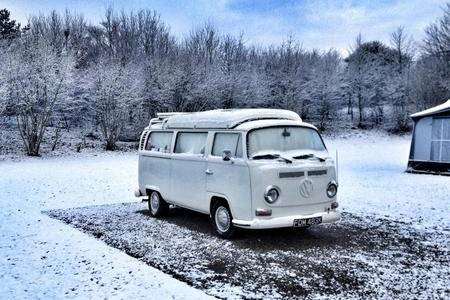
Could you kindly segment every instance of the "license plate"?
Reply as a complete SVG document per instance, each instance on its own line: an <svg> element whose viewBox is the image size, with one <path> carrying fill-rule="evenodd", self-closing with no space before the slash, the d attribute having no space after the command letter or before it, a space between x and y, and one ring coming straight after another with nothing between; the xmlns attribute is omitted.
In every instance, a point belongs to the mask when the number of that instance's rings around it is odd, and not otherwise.
<svg viewBox="0 0 450 300"><path fill-rule="evenodd" d="M293 227L306 227L322 223L322 217L320 216L321 217L317 217L302 219L294 219L293 223Z"/></svg>

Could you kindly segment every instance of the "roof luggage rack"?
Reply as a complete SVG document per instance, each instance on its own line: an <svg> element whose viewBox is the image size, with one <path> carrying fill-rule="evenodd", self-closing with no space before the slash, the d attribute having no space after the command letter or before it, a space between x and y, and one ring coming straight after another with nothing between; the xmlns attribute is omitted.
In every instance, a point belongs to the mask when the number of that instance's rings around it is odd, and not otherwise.
<svg viewBox="0 0 450 300"><path fill-rule="evenodd" d="M188 112L158 112L157 115L157 117L151 119L149 124L151 127L151 125L164 123L169 117L178 115L191 114Z"/></svg>

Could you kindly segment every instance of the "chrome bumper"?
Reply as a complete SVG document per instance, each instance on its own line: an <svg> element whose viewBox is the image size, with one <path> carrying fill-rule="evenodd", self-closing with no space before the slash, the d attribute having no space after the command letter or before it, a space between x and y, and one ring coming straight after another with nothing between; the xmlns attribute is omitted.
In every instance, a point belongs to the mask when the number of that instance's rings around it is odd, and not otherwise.
<svg viewBox="0 0 450 300"><path fill-rule="evenodd" d="M307 215L298 215L282 217L270 218L272 217L262 217L256 218L250 221L238 220L233 220L233 224L238 227L244 228L255 229L281 228L284 227L293 227L293 223L295 219L304 219L316 217L322 217L322 223L332 223L340 220L341 216L340 211L332 211L328 212L321 212L313 214Z"/></svg>
<svg viewBox="0 0 450 300"><path fill-rule="evenodd" d="M139 188L136 188L134 191L134 196L136 197L140 197L144 196L141 192Z"/></svg>

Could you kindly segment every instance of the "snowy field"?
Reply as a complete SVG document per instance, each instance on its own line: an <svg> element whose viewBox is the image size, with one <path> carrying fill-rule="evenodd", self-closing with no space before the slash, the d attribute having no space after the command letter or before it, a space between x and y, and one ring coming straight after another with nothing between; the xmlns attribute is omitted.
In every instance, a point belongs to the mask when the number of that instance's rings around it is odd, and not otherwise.
<svg viewBox="0 0 450 300"><path fill-rule="evenodd" d="M428 230L436 229L448 232L450 228L450 177L430 175L422 175L405 173L410 149L410 136L396 137L371 133L331 139L325 141L332 156L338 148L339 158L340 188L339 192L341 208L345 211L362 215L371 215L409 223L417 229Z"/></svg>
<svg viewBox="0 0 450 300"><path fill-rule="evenodd" d="M109 154L45 159L31 158L16 162L0 162L0 299L47 299L67 297L106 298L145 298L150 295L156 299L178 298L182 299L209 298L206 294L157 270L98 240L41 213L42 210L113 203L137 201L131 194L135 183L137 166L135 154L119 154Z"/></svg>
<svg viewBox="0 0 450 300"><path fill-rule="evenodd" d="M331 287L342 288L334 294L342 296L393 296L397 294L408 296L408 289L417 296L450 296L448 247L450 228L450 177L404 174L409 150L409 137L392 137L380 134L363 134L325 140L331 152L339 148L340 164L340 204L347 220L338 226L325 227L307 232L269 231L284 248L288 242L294 244L280 250L261 233L243 235L236 241L220 241L212 236L205 217L193 214L192 218L199 220L199 224L183 225L183 213L175 212L169 220L153 220L144 212L145 205L137 202L131 194L136 183L137 161L136 154L128 153L78 155L71 157L26 159L0 162L0 281L0 298L7 298L104 297L114 296L196 298L208 297L205 293L165 274L170 274L219 297L250 295L255 297L264 295L279 296L287 295L330 296L332 289L316 289L310 273L320 282L331 283ZM273 253L275 258L292 259L292 247L298 247L296 254L305 265L311 257L310 266L323 266L308 274L295 273L296 268L278 272L286 289L264 291L264 287L256 284L252 294L230 281L228 285L207 285L208 275L217 282L217 273L231 276L224 265L217 263L210 257L176 251L176 245L190 245L191 249L208 250L223 244L237 254L248 248L254 262L248 267L249 275L256 268L261 252L267 261ZM145 243L132 234L128 240L121 227L114 231L106 222L113 222L121 219L132 228L131 220L156 227L134 232L148 233ZM153 233L170 228L175 233L176 241L167 240L161 247L156 247L150 262L138 250L149 252L144 246L158 243L149 240ZM331 246L338 257L338 264L349 265L345 270L353 272L353 276L336 276L334 269L319 263ZM170 265L171 256L186 256L190 265L197 266L188 277L182 266ZM86 221L89 216L100 217L95 223L73 224L74 219ZM206 274L200 265L209 260L212 272ZM398 283L398 290L381 282L394 280ZM402 266L396 271L388 272L391 262ZM49 211L72 226L51 218L47 215ZM372 231L380 245L370 240ZM365 289L371 284L380 293ZM262 249L252 248L255 243L263 244ZM96 206L96 207L66 210L66 208ZM350 239L347 249L342 240ZM273 271L284 266L273 264ZM91 234L86 234L72 227L77 227ZM377 250L372 256L369 247ZM128 244L113 244L125 240ZM137 219L129 219L133 214ZM349 281L346 289L346 277Z"/></svg>

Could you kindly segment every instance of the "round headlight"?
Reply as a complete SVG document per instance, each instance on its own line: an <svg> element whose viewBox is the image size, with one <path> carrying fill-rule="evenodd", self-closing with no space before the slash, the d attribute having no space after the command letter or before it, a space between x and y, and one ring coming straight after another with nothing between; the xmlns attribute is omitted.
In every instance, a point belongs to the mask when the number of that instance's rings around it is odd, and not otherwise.
<svg viewBox="0 0 450 300"><path fill-rule="evenodd" d="M266 190L264 196L265 200L270 204L272 204L278 200L280 193L279 188L275 186L269 186Z"/></svg>
<svg viewBox="0 0 450 300"><path fill-rule="evenodd" d="M334 182L330 182L328 185L327 189L326 193L327 191L327 196L330 198L332 198L336 196L338 187L337 188L337 184Z"/></svg>

